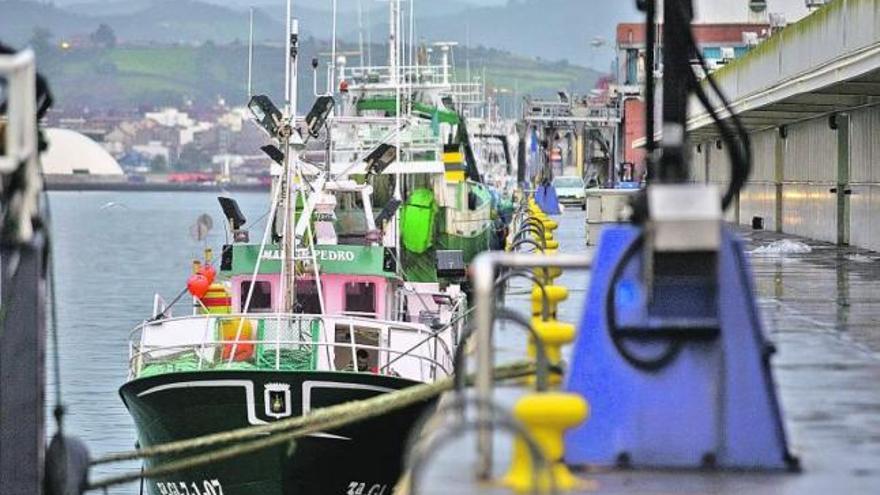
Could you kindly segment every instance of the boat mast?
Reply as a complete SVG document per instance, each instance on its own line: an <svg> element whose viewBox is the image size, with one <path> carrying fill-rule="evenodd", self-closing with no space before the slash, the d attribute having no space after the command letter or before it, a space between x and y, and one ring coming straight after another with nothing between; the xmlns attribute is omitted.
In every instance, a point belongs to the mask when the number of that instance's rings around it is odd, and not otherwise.
<svg viewBox="0 0 880 495"><path fill-rule="evenodd" d="M396 129L401 130L401 87L399 77L399 64L401 40L399 35L401 30L400 0L391 0L390 39L389 47L392 78L391 82L395 89L395 107ZM401 249L400 228L399 224L400 218L398 210L393 219L395 247L396 260L401 260ZM402 201L401 174L397 171L395 178L394 198ZM401 132L397 131L395 139L396 164L401 164ZM402 272L401 262L396 263L398 275Z"/></svg>
<svg viewBox="0 0 880 495"><path fill-rule="evenodd" d="M284 202L283 243L282 275L283 283L281 293L282 308L285 313L293 313L296 304L295 271L296 235L295 236L296 216L295 210L297 193L294 181L294 168L297 167L299 149L295 146L291 146L291 135L296 123L297 88L298 21L292 18L292 0L287 0L285 68L286 92L286 110L289 132L282 139L282 144L285 150L283 166L282 183Z"/></svg>

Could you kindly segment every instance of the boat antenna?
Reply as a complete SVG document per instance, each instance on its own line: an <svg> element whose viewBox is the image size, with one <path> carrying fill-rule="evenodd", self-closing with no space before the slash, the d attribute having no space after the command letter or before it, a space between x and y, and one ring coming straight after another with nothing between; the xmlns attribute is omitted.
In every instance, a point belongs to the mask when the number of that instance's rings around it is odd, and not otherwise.
<svg viewBox="0 0 880 495"><path fill-rule="evenodd" d="M312 60L312 71L313 93L315 98L319 97L318 88L318 74L319 60L316 56Z"/></svg>
<svg viewBox="0 0 880 495"><path fill-rule="evenodd" d="M372 28L371 13L371 9L367 9L366 13L367 17L367 32L366 30L367 38L367 66L372 67Z"/></svg>
<svg viewBox="0 0 880 495"><path fill-rule="evenodd" d="M332 0L332 35L331 52L330 73L327 82L327 94L332 96L336 83L336 66L337 62L336 58L337 54L337 13L338 11L337 6L338 0Z"/></svg>
<svg viewBox="0 0 880 495"><path fill-rule="evenodd" d="M412 96L414 92L415 76L417 76L416 64L415 25L415 6L416 0L410 0L409 25L409 64L412 75L409 79L409 94L407 99L408 113L411 113L412 105Z"/></svg>
<svg viewBox="0 0 880 495"><path fill-rule="evenodd" d="M254 44L254 9L252 6L249 10L249 33L248 56L247 92L247 99L249 100L253 94L252 89L253 54Z"/></svg>
<svg viewBox="0 0 880 495"><path fill-rule="evenodd" d="M391 0L389 3L389 31L389 61L390 83L396 87L398 82L398 37L399 9L400 4L399 0Z"/></svg>
<svg viewBox="0 0 880 495"><path fill-rule="evenodd" d="M466 34L465 51L466 73L466 79L468 83L472 82L471 77L471 69L469 53L471 40L470 39L470 22L468 19L466 22Z"/></svg>
<svg viewBox="0 0 880 495"><path fill-rule="evenodd" d="M296 92L298 37L299 31L298 20L292 17L292 0L287 0L286 5L286 27L285 50L285 95L286 115L292 118L295 113L297 105L297 90Z"/></svg>
<svg viewBox="0 0 880 495"><path fill-rule="evenodd" d="M359 55L360 62L360 66L363 67L364 65L364 52L365 48L364 43L364 33L363 10L363 5L362 0L358 0L357 5L358 32L359 38L359 47L360 57Z"/></svg>

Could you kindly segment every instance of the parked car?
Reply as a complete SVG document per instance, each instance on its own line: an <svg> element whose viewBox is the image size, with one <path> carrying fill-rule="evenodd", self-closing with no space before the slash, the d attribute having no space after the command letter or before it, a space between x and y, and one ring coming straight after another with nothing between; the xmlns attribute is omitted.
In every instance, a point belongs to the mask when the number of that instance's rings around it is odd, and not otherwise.
<svg viewBox="0 0 880 495"><path fill-rule="evenodd" d="M581 177L575 176L561 176L554 179L553 185L556 190L557 196L560 202L567 205L580 205L582 210L586 210L585 193L585 182Z"/></svg>

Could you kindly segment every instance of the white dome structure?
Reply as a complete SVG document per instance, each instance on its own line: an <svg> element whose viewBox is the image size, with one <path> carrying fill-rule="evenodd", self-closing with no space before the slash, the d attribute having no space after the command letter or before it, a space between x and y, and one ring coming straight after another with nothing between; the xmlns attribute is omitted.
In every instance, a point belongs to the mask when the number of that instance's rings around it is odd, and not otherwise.
<svg viewBox="0 0 880 495"><path fill-rule="evenodd" d="M66 175L77 174L100 175L123 175L123 171L115 159L97 143L85 135L71 130L51 128L44 130L44 135L49 147L41 156L42 167L46 175Z"/></svg>

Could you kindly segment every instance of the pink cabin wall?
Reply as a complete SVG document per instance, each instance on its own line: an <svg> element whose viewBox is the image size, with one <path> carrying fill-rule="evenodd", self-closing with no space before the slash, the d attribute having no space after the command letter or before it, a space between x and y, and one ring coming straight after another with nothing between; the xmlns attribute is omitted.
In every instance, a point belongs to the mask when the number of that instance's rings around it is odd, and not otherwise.
<svg viewBox="0 0 880 495"><path fill-rule="evenodd" d="M381 277L341 275L322 275L321 280L323 291L325 310L326 313L332 315L344 313L345 293L345 284L351 282L365 282L374 283L376 287L376 309L378 318L385 318L387 280Z"/></svg>
<svg viewBox="0 0 880 495"><path fill-rule="evenodd" d="M344 312L345 296L345 284L351 282L365 282L374 283L376 287L376 309L378 318L384 318L386 313L387 279L380 277L344 275L335 275L329 274L321 276L322 290L324 301L325 313L329 315L337 315ZM242 282L251 280L251 275L231 276L231 289L233 312L241 312L242 291L241 290ZM258 275L255 281L269 281L272 287L272 302L274 310L279 311L281 278L279 274L270 274L266 275Z"/></svg>

